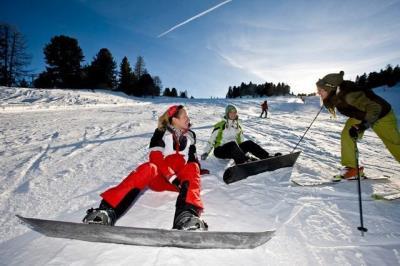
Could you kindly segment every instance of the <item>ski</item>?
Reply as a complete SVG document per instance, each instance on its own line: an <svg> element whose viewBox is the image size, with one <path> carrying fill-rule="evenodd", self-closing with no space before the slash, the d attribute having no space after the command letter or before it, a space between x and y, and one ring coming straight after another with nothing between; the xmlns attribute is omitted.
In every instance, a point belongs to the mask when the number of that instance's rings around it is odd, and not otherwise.
<svg viewBox="0 0 400 266"><path fill-rule="evenodd" d="M390 201L393 200L400 199L400 189L399 191L394 193L390 193L386 194L387 193L374 193L370 196L374 199L377 200L386 200Z"/></svg>
<svg viewBox="0 0 400 266"><path fill-rule="evenodd" d="M340 183L343 181L355 181L358 179L335 179L331 178L329 179L306 180L296 179L291 179L291 182L299 186L315 186L332 185ZM387 175L381 175L379 176L363 176L361 180L382 181L390 179L391 177Z"/></svg>
<svg viewBox="0 0 400 266"><path fill-rule="evenodd" d="M34 230L46 236L58 238L63 238L93 242L97 242L132 245L159 247L174 247L196 249L249 249L254 248L263 244L270 240L275 231L252 232L190 231L159 229L144 228L117 226L111 226L92 224L88 224L51 220L24 217L15 215Z"/></svg>
<svg viewBox="0 0 400 266"><path fill-rule="evenodd" d="M333 181L329 179L321 180L322 179L314 180L307 180L295 179L291 179L291 181L294 185L306 187L307 186L316 186L331 185L339 183L337 182L333 182Z"/></svg>
<svg viewBox="0 0 400 266"><path fill-rule="evenodd" d="M361 180L386 180L390 179L390 176L386 175L373 176L369 176L364 174L365 175L361 176ZM355 181L358 179L356 178L351 179L341 178L339 180L338 176L334 176L332 179L332 182L341 182L342 180L351 181Z"/></svg>
<svg viewBox="0 0 400 266"><path fill-rule="evenodd" d="M399 199L400 197L400 189L399 184L392 182L391 183L383 184L376 185L373 189L373 194L370 196L374 199L379 200L392 200Z"/></svg>

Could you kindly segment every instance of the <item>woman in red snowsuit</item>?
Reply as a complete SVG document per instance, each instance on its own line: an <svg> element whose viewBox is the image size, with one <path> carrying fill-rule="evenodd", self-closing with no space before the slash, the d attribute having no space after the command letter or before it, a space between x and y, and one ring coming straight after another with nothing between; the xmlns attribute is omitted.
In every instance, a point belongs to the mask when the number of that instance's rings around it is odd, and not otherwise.
<svg viewBox="0 0 400 266"><path fill-rule="evenodd" d="M147 187L155 191L175 191L179 193L176 203L176 208L173 226L174 229L185 230L207 230L207 224L198 218L203 209L203 204L200 197L200 167L197 159L195 143L196 139L194 132L190 130L190 123L189 118L185 109L182 105L174 105L169 108L159 119L158 127L151 138L150 145L149 162L140 165L123 180L120 184L107 190L100 195L103 199L98 209L89 209L86 216L83 220L84 223L94 223L112 225L120 218L131 205L140 192Z"/></svg>

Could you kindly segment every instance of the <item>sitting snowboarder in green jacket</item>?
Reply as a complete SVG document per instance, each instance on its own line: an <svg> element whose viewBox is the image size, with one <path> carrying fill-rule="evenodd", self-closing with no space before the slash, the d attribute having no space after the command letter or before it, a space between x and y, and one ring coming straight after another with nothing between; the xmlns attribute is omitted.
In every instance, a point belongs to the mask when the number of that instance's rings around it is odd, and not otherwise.
<svg viewBox="0 0 400 266"><path fill-rule="evenodd" d="M316 83L318 93L323 101L324 106L335 116L335 108L342 114L350 118L346 122L341 134L341 164L345 167L336 178L355 179L357 176L355 146L355 140L362 138L364 131L370 128L376 133L396 160L400 162L400 134L398 129L396 117L389 103L377 95L371 90L363 87L359 87L352 81L343 80L344 72L334 73L325 76ZM363 167L359 167L360 174L363 175Z"/></svg>
<svg viewBox="0 0 400 266"><path fill-rule="evenodd" d="M249 140L244 141L243 132L237 114L237 108L232 105L227 105L225 111L225 115L223 120L214 125L213 131L205 149L205 151L201 156L201 160L205 160L214 148L214 153L215 157L223 159L233 159L236 164L241 164L253 159L265 159L269 157L269 153L253 141ZM250 157L248 153L255 157ZM281 155L280 153L275 155Z"/></svg>

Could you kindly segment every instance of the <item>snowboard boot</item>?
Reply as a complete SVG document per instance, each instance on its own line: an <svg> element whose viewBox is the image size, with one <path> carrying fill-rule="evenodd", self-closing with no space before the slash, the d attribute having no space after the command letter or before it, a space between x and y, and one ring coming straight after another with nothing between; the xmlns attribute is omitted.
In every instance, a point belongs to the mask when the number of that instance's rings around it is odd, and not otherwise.
<svg viewBox="0 0 400 266"><path fill-rule="evenodd" d="M246 153L246 160L245 164L246 163L257 161L260 159L254 156L249 153Z"/></svg>
<svg viewBox="0 0 400 266"><path fill-rule="evenodd" d="M95 209L93 208L87 210L87 214L86 215L83 219L83 223L88 224L97 224L113 226L115 224L117 217L115 212L114 209L107 204L103 204L103 200L99 207Z"/></svg>
<svg viewBox="0 0 400 266"><path fill-rule="evenodd" d="M194 230L203 231L207 231L208 229L208 225L195 214L190 210L185 210L175 217L174 222L173 229L182 230L188 230L192 231Z"/></svg>
<svg viewBox="0 0 400 266"><path fill-rule="evenodd" d="M282 156L282 153L278 152L276 153L275 153L272 155L268 155L267 159L268 158L272 158Z"/></svg>
<svg viewBox="0 0 400 266"><path fill-rule="evenodd" d="M333 181L339 181L343 179L350 180L356 180L358 177L357 169L356 168L348 167L344 167L341 171L339 175L336 175L333 177ZM360 166L362 167L359 167L359 174L361 178L365 176L364 172L363 171L364 167Z"/></svg>
<svg viewBox="0 0 400 266"><path fill-rule="evenodd" d="M173 229L182 230L196 230L207 231L208 225L204 221L199 218L200 209L193 205L186 202L186 198L189 186L189 181L185 181L180 184L180 189L176 204L176 207L173 224Z"/></svg>

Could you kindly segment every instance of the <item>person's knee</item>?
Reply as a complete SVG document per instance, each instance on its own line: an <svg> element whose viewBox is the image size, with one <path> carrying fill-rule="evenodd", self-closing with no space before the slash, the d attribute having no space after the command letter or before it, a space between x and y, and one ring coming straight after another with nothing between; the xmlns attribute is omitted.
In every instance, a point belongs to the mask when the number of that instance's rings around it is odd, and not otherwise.
<svg viewBox="0 0 400 266"><path fill-rule="evenodd" d="M182 181L186 180L192 183L193 182L199 182L200 176L200 169L197 163L191 162L192 163L188 163L183 170L179 173L178 172L178 176Z"/></svg>
<svg viewBox="0 0 400 266"><path fill-rule="evenodd" d="M200 169L198 164L193 162L191 162L187 164L185 168L186 171L193 174L194 175L195 175L199 176L200 172Z"/></svg>
<svg viewBox="0 0 400 266"><path fill-rule="evenodd" d="M148 162L143 164L142 164L134 171L127 177L126 182L134 184L141 186L147 185L148 183L152 182L152 180L158 176L158 169L156 165L152 163Z"/></svg>
<svg viewBox="0 0 400 266"><path fill-rule="evenodd" d="M147 162L143 164L138 167L136 171L138 172L141 171L145 171L152 175L152 176L157 174L157 167L154 163L148 162Z"/></svg>
<svg viewBox="0 0 400 266"><path fill-rule="evenodd" d="M253 147L258 146L256 143L251 140L247 140L243 142L239 145L242 147Z"/></svg>

